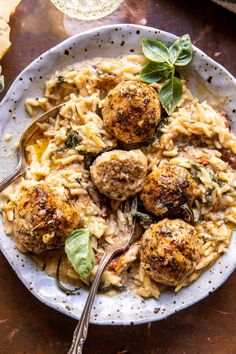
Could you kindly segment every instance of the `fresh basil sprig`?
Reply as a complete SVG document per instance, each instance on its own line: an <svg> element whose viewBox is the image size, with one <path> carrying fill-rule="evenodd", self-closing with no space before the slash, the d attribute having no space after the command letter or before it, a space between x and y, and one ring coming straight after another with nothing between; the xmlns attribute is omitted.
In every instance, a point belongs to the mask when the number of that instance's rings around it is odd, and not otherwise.
<svg viewBox="0 0 236 354"><path fill-rule="evenodd" d="M172 45L168 48L161 42L152 40L147 38L143 38L142 43L142 49L145 56L149 61L142 69L140 75L141 80L148 83L158 82L165 79L164 83L160 91L160 101L167 114L171 115L180 100L182 96L182 83L180 79L175 76L175 66L185 66L192 60L192 46L190 36L186 34L172 43Z"/></svg>
<svg viewBox="0 0 236 354"><path fill-rule="evenodd" d="M91 245L91 238L90 233L88 228L83 228L73 231L72 233L67 239L65 243L65 251L68 258L70 262L75 270L79 275L82 281L85 281L90 275L93 267L95 263L95 259L94 252Z"/></svg>
<svg viewBox="0 0 236 354"><path fill-rule="evenodd" d="M157 63L153 62L150 61L146 66L145 65L141 71L141 77L142 81L149 83L159 82L161 80L165 77L168 77L169 73L169 69L168 64L164 63L159 63L157 66Z"/></svg>
<svg viewBox="0 0 236 354"><path fill-rule="evenodd" d="M143 38L142 41L142 49L145 56L145 57L151 61L159 63L164 63L169 61L169 53L168 49L164 44L159 41L152 40L147 38Z"/></svg>
<svg viewBox="0 0 236 354"><path fill-rule="evenodd" d="M188 64L191 61L192 57L192 45L190 37L188 34L186 34L179 38L175 41L173 43L169 48L169 56L171 63L177 66L184 66Z"/></svg>
<svg viewBox="0 0 236 354"><path fill-rule="evenodd" d="M161 89L159 97L162 104L167 113L170 115L174 110L180 100L182 96L182 83L180 79L174 76L170 76L172 77L167 80L166 80Z"/></svg>

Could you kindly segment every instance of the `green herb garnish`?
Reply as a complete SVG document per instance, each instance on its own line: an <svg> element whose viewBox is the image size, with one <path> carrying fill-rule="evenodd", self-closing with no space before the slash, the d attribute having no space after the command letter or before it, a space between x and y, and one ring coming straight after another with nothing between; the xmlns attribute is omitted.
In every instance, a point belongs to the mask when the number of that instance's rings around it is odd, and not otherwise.
<svg viewBox="0 0 236 354"><path fill-rule="evenodd" d="M217 179L216 178L214 172L213 173L210 169L209 172L209 174L212 181L217 183Z"/></svg>
<svg viewBox="0 0 236 354"><path fill-rule="evenodd" d="M79 176L77 179L76 177L76 181L81 185L82 184L82 180Z"/></svg>
<svg viewBox="0 0 236 354"><path fill-rule="evenodd" d="M145 56L149 61L142 69L140 75L141 80L148 83L158 82L162 80L165 80L160 92L160 101L167 114L171 115L182 97L182 82L175 74L176 66L185 66L192 60L192 46L190 36L187 34L177 39L168 49L163 43L145 38L142 41L142 49Z"/></svg>
<svg viewBox="0 0 236 354"><path fill-rule="evenodd" d="M222 184L223 186L225 182L221 180L218 179L216 182L221 188Z"/></svg>
<svg viewBox="0 0 236 354"><path fill-rule="evenodd" d="M147 214L140 212L136 211L134 214L140 221L140 223L145 229L149 227L149 226L155 222L155 219L151 216L148 214Z"/></svg>
<svg viewBox="0 0 236 354"><path fill-rule="evenodd" d="M169 73L168 67L165 63L161 63L158 65L154 62L150 62L146 65L145 65L141 71L141 77L142 81L149 83L159 82L161 80L165 77L168 77Z"/></svg>
<svg viewBox="0 0 236 354"><path fill-rule="evenodd" d="M168 120L169 117L167 115L165 118L164 116L156 126L155 131L155 135L152 143L154 144L157 140L158 141L162 134L161 129L167 124Z"/></svg>
<svg viewBox="0 0 236 354"><path fill-rule="evenodd" d="M101 282L101 285L99 287L99 291L102 293L106 293L113 290L119 292L127 291L127 287L123 285L118 286L116 285L112 285L112 284L108 286L105 286L104 283Z"/></svg>
<svg viewBox="0 0 236 354"><path fill-rule="evenodd" d="M196 169L197 171L201 171L201 167L199 165L192 163L192 168Z"/></svg>
<svg viewBox="0 0 236 354"><path fill-rule="evenodd" d="M170 116L176 107L182 96L182 84L181 80L176 77L172 76L171 77L171 78L165 81L164 85L161 87L160 94L160 101L165 110Z"/></svg>
<svg viewBox="0 0 236 354"><path fill-rule="evenodd" d="M57 78L57 83L60 83L58 84L63 83L65 82L65 77L61 75L60 74Z"/></svg>
<svg viewBox="0 0 236 354"><path fill-rule="evenodd" d="M77 131L72 131L69 135L66 141L65 142L65 147L69 149L71 148L75 148L81 141L79 137L79 135Z"/></svg>
<svg viewBox="0 0 236 354"><path fill-rule="evenodd" d="M79 154L84 156L83 163L85 169L88 170L92 163L95 159L97 156L97 154L96 153L88 152L80 150L78 152Z"/></svg>
<svg viewBox="0 0 236 354"><path fill-rule="evenodd" d="M72 232L72 233L67 239L65 243L65 251L68 258L70 262L75 270L79 275L82 281L86 281L86 280L90 275L92 270L95 263L95 258L91 243L91 236L88 228L81 228L83 229L78 229Z"/></svg>
<svg viewBox="0 0 236 354"><path fill-rule="evenodd" d="M98 75L100 76L105 74L105 73L102 69L97 67L96 70Z"/></svg>
<svg viewBox="0 0 236 354"><path fill-rule="evenodd" d="M209 188L208 188L205 193L206 202L209 203L212 201L212 197L213 189Z"/></svg>

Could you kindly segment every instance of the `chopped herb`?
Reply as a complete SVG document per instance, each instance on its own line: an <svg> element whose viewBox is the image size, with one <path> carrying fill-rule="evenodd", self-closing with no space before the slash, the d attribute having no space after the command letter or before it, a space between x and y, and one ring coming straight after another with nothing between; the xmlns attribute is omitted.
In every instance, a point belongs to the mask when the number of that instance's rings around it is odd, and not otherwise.
<svg viewBox="0 0 236 354"><path fill-rule="evenodd" d="M72 131L69 135L66 141L65 142L65 147L69 149L71 148L75 148L81 141L79 137L78 132L74 131Z"/></svg>
<svg viewBox="0 0 236 354"><path fill-rule="evenodd" d="M100 75L100 76L105 74L105 72L100 68L96 68L97 74Z"/></svg>
<svg viewBox="0 0 236 354"><path fill-rule="evenodd" d="M147 214L136 211L135 214L135 215L138 219L139 217L140 223L144 228L148 228L151 224L153 224L155 220L153 219L155 218Z"/></svg>
<svg viewBox="0 0 236 354"><path fill-rule="evenodd" d="M212 170L208 170L210 176L212 181L215 182L217 182L217 180L213 171Z"/></svg>
<svg viewBox="0 0 236 354"><path fill-rule="evenodd" d="M215 174L211 171L209 171L210 176L212 181L216 183L220 186L221 186L225 183L223 181L218 179Z"/></svg>
<svg viewBox="0 0 236 354"><path fill-rule="evenodd" d="M112 290L119 292L126 291L127 291L127 287L123 285L119 286L115 285L104 286L104 285L102 282L101 285L99 287L99 291L102 293L106 293Z"/></svg>
<svg viewBox="0 0 236 354"><path fill-rule="evenodd" d="M216 181L219 186L222 187L220 186L224 185L224 181L218 179L217 181Z"/></svg>
<svg viewBox="0 0 236 354"><path fill-rule="evenodd" d="M212 195L213 189L209 188L208 188L205 193L205 197L208 204L209 203L212 201Z"/></svg>
<svg viewBox="0 0 236 354"><path fill-rule="evenodd" d="M76 104L74 105L77 116L79 116L79 114L78 109Z"/></svg>
<svg viewBox="0 0 236 354"><path fill-rule="evenodd" d="M79 151L78 152L79 154L84 156L83 162L84 166L84 168L88 170L91 165L97 156L97 154L91 152Z"/></svg>
<svg viewBox="0 0 236 354"><path fill-rule="evenodd" d="M162 134L161 129L167 124L168 120L169 117L167 116L165 117L163 117L157 125L155 129L155 134L153 142L156 142L160 138Z"/></svg>
<svg viewBox="0 0 236 354"><path fill-rule="evenodd" d="M60 74L57 78L57 83L60 84L65 82L65 77L61 75Z"/></svg>
<svg viewBox="0 0 236 354"><path fill-rule="evenodd" d="M80 177L79 176L76 180L81 186L82 181Z"/></svg>
<svg viewBox="0 0 236 354"><path fill-rule="evenodd" d="M200 213L199 215L198 222L202 221L203 219L203 214Z"/></svg>
<svg viewBox="0 0 236 354"><path fill-rule="evenodd" d="M192 168L196 169L197 171L201 171L201 167L199 165L195 164L192 163Z"/></svg>

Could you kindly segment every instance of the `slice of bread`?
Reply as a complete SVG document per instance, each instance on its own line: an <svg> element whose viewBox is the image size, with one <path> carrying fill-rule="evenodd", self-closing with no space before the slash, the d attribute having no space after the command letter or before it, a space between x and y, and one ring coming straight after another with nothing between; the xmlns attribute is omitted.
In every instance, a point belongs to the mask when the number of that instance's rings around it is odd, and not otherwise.
<svg viewBox="0 0 236 354"><path fill-rule="evenodd" d="M3 0L5 1L0 1L0 61L4 55L9 48L11 44L10 39L10 27L8 23L11 15L14 14L16 8L20 2L22 0Z"/></svg>
<svg viewBox="0 0 236 354"><path fill-rule="evenodd" d="M212 0L216 3L226 8L231 11L236 13L236 0Z"/></svg>

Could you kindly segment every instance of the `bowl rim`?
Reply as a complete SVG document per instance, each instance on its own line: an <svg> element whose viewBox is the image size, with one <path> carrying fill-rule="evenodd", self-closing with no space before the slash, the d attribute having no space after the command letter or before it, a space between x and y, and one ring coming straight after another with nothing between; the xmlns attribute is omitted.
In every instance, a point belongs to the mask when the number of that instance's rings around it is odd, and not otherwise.
<svg viewBox="0 0 236 354"><path fill-rule="evenodd" d="M37 63L39 62L39 59L57 51L61 46L71 42L75 39L78 40L86 36L99 31L108 31L118 27L123 29L126 28L132 28L136 30L141 29L152 33L156 32L161 35L166 36L174 40L179 37L170 32L161 30L154 27L139 25L128 23L117 23L115 24L105 25L93 28L74 35L62 41L49 49L40 55L30 63L19 73L10 86L0 103L1 108L7 100L14 86L21 76ZM131 321L125 320L112 321L112 320L95 321L91 320L90 323L98 325L137 325L161 320L195 304L207 297L208 295L216 290L226 281L236 268L236 262L225 278L223 278L215 289L207 293L207 291L189 304L179 305L177 309L171 313L167 315L163 313L157 317L152 317L149 319L139 319ZM36 290L31 290L29 285L15 266L11 262L7 255L7 253L4 249L0 248L1 251L17 276L29 291L32 294L41 302L50 307L64 314L73 318L78 319L78 315L73 312L69 312L61 306L59 309L55 303L48 304L48 301L43 298ZM202 56L211 64L219 68L225 75L229 77L236 89L236 78L221 64L217 62L199 48L193 45L193 50Z"/></svg>
<svg viewBox="0 0 236 354"><path fill-rule="evenodd" d="M65 39L56 45L50 48L38 56L23 69L15 78L2 99L0 103L0 107L4 103L7 95L11 91L12 87L22 74L26 72L32 65L37 63L42 56L42 58L52 52L56 51L61 45L71 41L76 38L76 39L93 33L99 31L108 29L112 29L118 27L127 27L141 29L150 30L151 32L156 31L160 34L168 35L174 39L181 37L170 32L158 29L159 28L154 27L128 23L115 23L117 24L102 25L76 34L72 36ZM216 61L207 54L202 50L193 44L192 45L194 51L200 54L203 54L206 59L212 64L220 68L226 75L230 77L232 81L236 84L236 77L234 77L232 73L221 64Z"/></svg>

